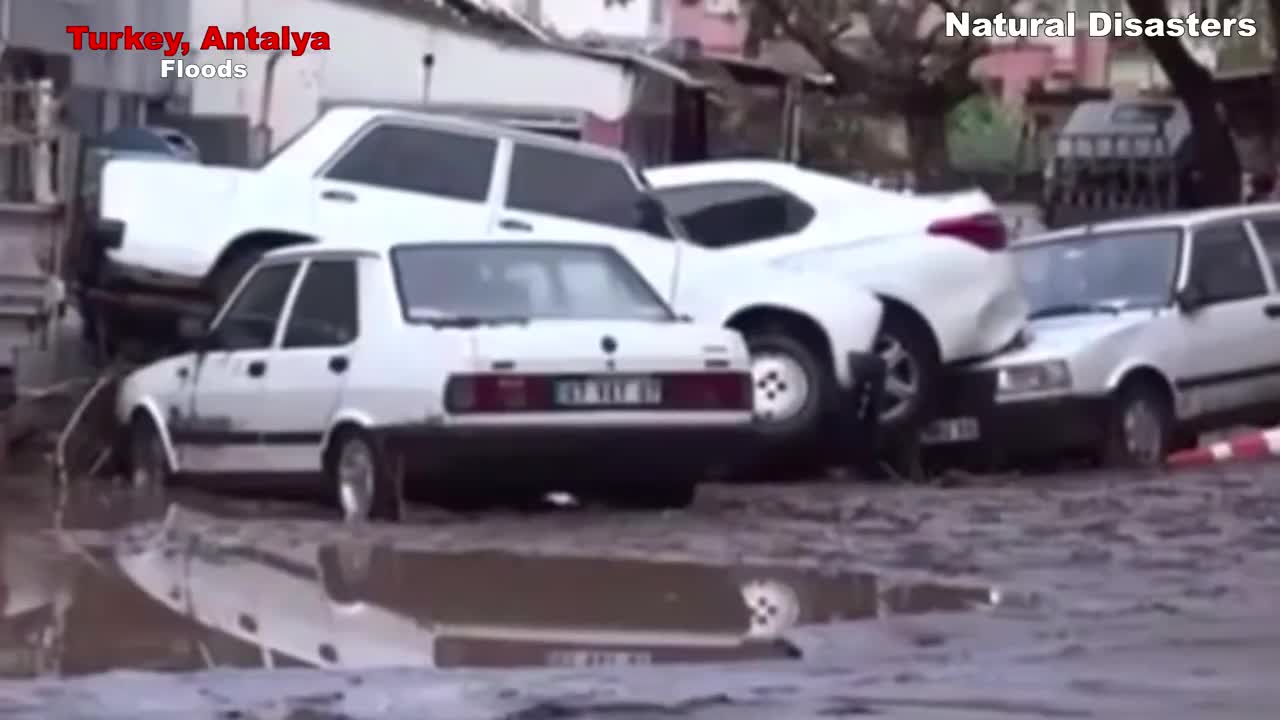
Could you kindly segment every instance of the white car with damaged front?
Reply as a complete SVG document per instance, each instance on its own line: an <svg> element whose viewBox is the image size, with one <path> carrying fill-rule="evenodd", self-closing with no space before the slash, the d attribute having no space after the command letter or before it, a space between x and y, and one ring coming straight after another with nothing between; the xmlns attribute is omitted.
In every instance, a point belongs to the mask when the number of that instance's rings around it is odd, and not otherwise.
<svg viewBox="0 0 1280 720"><path fill-rule="evenodd" d="M578 240L611 245L635 267L678 313L740 331L755 358L757 422L769 454L812 456L810 441L828 431L846 448L859 451L872 445L876 419L867 401L881 380L880 363L871 353L883 312L881 302L866 290L821 272L799 274L751 260L740 262L685 241L646 190L628 157L619 150L446 115L371 107L338 107L325 112L256 169L119 160L108 163L103 174L101 217L86 230L84 243L97 271L80 279L83 286L103 291L86 295L85 334L97 346L124 346L132 337L151 347L172 323L165 313L148 323L134 307L110 301L119 293L224 298L247 267L268 250L287 245L320 242L343 231L353 238L416 233L430 217L434 233L465 239L497 238L515 241Z"/></svg>
<svg viewBox="0 0 1280 720"><path fill-rule="evenodd" d="M245 276L206 330L195 333L193 350L137 370L122 383L116 415L126 432L125 457L135 484L162 485L172 474L322 474L346 519L397 519L402 511L403 483L448 482L448 491L494 492L498 484L604 494L646 506L688 505L703 472L746 441L752 428L752 388L746 344L734 330L681 320L623 257L609 246L575 243L414 241L373 250L367 237L271 252Z"/></svg>
<svg viewBox="0 0 1280 720"><path fill-rule="evenodd" d="M666 208L679 219L694 242L723 255L766 262L790 269L819 270L875 292L886 304L875 350L888 364L880 418L885 429L911 429L931 415L931 401L942 391L937 382L944 365L989 356L1008 347L1026 322L1027 308L1007 246L1007 231L995 205L984 192L977 190L936 196L899 194L779 161L757 160L721 160L645 169L645 176Z"/></svg>
<svg viewBox="0 0 1280 720"><path fill-rule="evenodd" d="M932 427L925 440L934 446L980 444L1006 458L1085 451L1106 465L1156 467L1173 450L1195 444L1199 433L1242 423L1275 421L1280 394L1280 303L1273 264L1280 260L1280 207L1248 206L1152 217L1066 230L1026 241L1014 249L1032 306L1032 321L1020 347L949 377L947 417Z"/></svg>

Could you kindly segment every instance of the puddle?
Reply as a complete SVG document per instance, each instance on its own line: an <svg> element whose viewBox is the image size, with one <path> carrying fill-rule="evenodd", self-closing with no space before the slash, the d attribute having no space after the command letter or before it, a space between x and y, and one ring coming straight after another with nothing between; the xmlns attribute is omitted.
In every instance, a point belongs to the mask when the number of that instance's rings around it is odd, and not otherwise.
<svg viewBox="0 0 1280 720"><path fill-rule="evenodd" d="M121 669L188 671L222 667L425 668L607 667L681 663L799 660L801 653L785 636L797 626L858 620L894 614L968 610L992 600L987 589L926 585L887 585L873 575L824 576L789 568L720 566L607 559L529 557L499 553L444 554L387 545L338 545L308 541L287 532L244 534L238 522L175 509L162 522L134 526L112 543L88 550L52 533L0 533L0 675L10 677L69 676Z"/></svg>

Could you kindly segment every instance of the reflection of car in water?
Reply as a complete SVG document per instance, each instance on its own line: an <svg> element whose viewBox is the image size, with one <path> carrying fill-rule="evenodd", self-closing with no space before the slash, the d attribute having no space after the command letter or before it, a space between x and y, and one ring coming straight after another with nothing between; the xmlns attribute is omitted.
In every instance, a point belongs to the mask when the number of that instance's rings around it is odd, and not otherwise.
<svg viewBox="0 0 1280 720"><path fill-rule="evenodd" d="M451 667L581 666L791 658L798 653L775 633L754 633L742 590L727 571L696 565L591 559L529 558L497 553L443 554L413 552L378 546L362 550L302 542L221 539L212 533L183 528L183 512L171 514L162 533L146 545L121 550L116 557L123 572L151 597L172 610L237 639L307 664L325 667L422 666Z"/></svg>
<svg viewBox="0 0 1280 720"><path fill-rule="evenodd" d="M176 510L162 526L137 526L109 554L83 548L69 556L55 542L0 533L0 606L0 677L68 676L122 669L189 671L218 667L246 668L317 667L323 668L426 667L440 668L613 667L653 664L791 660L801 657L788 635L795 627L881 617L887 614L966 610L992 602L987 589L931 585L886 585L872 575L827 575L797 568L720 566L613 559L520 556L497 553L442 554L394 546L333 545L322 539L312 543L273 528L235 524Z"/></svg>

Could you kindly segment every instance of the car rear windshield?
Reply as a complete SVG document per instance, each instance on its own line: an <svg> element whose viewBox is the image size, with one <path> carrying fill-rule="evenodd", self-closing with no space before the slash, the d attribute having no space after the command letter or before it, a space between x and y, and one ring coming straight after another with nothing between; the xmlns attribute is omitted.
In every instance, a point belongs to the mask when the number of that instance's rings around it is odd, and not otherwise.
<svg viewBox="0 0 1280 720"><path fill-rule="evenodd" d="M611 248L565 244L503 244L469 243L402 246L392 251L394 271L405 318L414 323L453 320L560 319L622 319L673 320L673 312L628 262Z"/></svg>
<svg viewBox="0 0 1280 720"><path fill-rule="evenodd" d="M1051 313L1057 309L1110 307L1118 310L1130 307L1162 307L1169 304L1179 263L1181 230L1174 228L1158 228L1082 235L1014 247L1015 257L1033 315Z"/></svg>

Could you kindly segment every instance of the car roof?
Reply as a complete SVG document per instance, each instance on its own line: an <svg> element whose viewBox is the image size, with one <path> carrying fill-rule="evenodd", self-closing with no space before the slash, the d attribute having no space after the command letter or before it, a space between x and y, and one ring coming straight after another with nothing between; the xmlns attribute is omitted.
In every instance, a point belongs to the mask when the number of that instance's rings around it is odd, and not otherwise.
<svg viewBox="0 0 1280 720"><path fill-rule="evenodd" d="M647 168L643 171L646 178L655 186L664 187L676 186L688 183L701 183L711 181L742 180L796 176L801 171L798 167L785 161L766 159L716 159L711 160L669 165Z"/></svg>
<svg viewBox="0 0 1280 720"><path fill-rule="evenodd" d="M612 251L617 251L611 243L568 239L544 238L523 238L517 239L493 237L427 236L406 236L373 244L367 240L326 239L319 243L305 243L286 246L270 251L264 255L264 259L275 261L297 259L368 257L373 258L381 257L397 246L446 245L536 246L540 245L605 249Z"/></svg>
<svg viewBox="0 0 1280 720"><path fill-rule="evenodd" d="M497 137L505 137L522 143L533 144L572 153L606 158L626 164L630 163L628 156L619 150L591 143L516 128L488 120L469 117L464 114L433 111L418 111L369 105L341 105L326 110L320 121L349 127L351 132L372 122L381 121L415 123Z"/></svg>
<svg viewBox="0 0 1280 720"><path fill-rule="evenodd" d="M1169 228L1193 229L1197 227L1218 222L1236 220L1262 215L1280 215L1280 203L1255 203L1249 204L1145 215L1129 218L1072 226L1020 239L1016 245L1020 247L1053 241L1078 235Z"/></svg>

